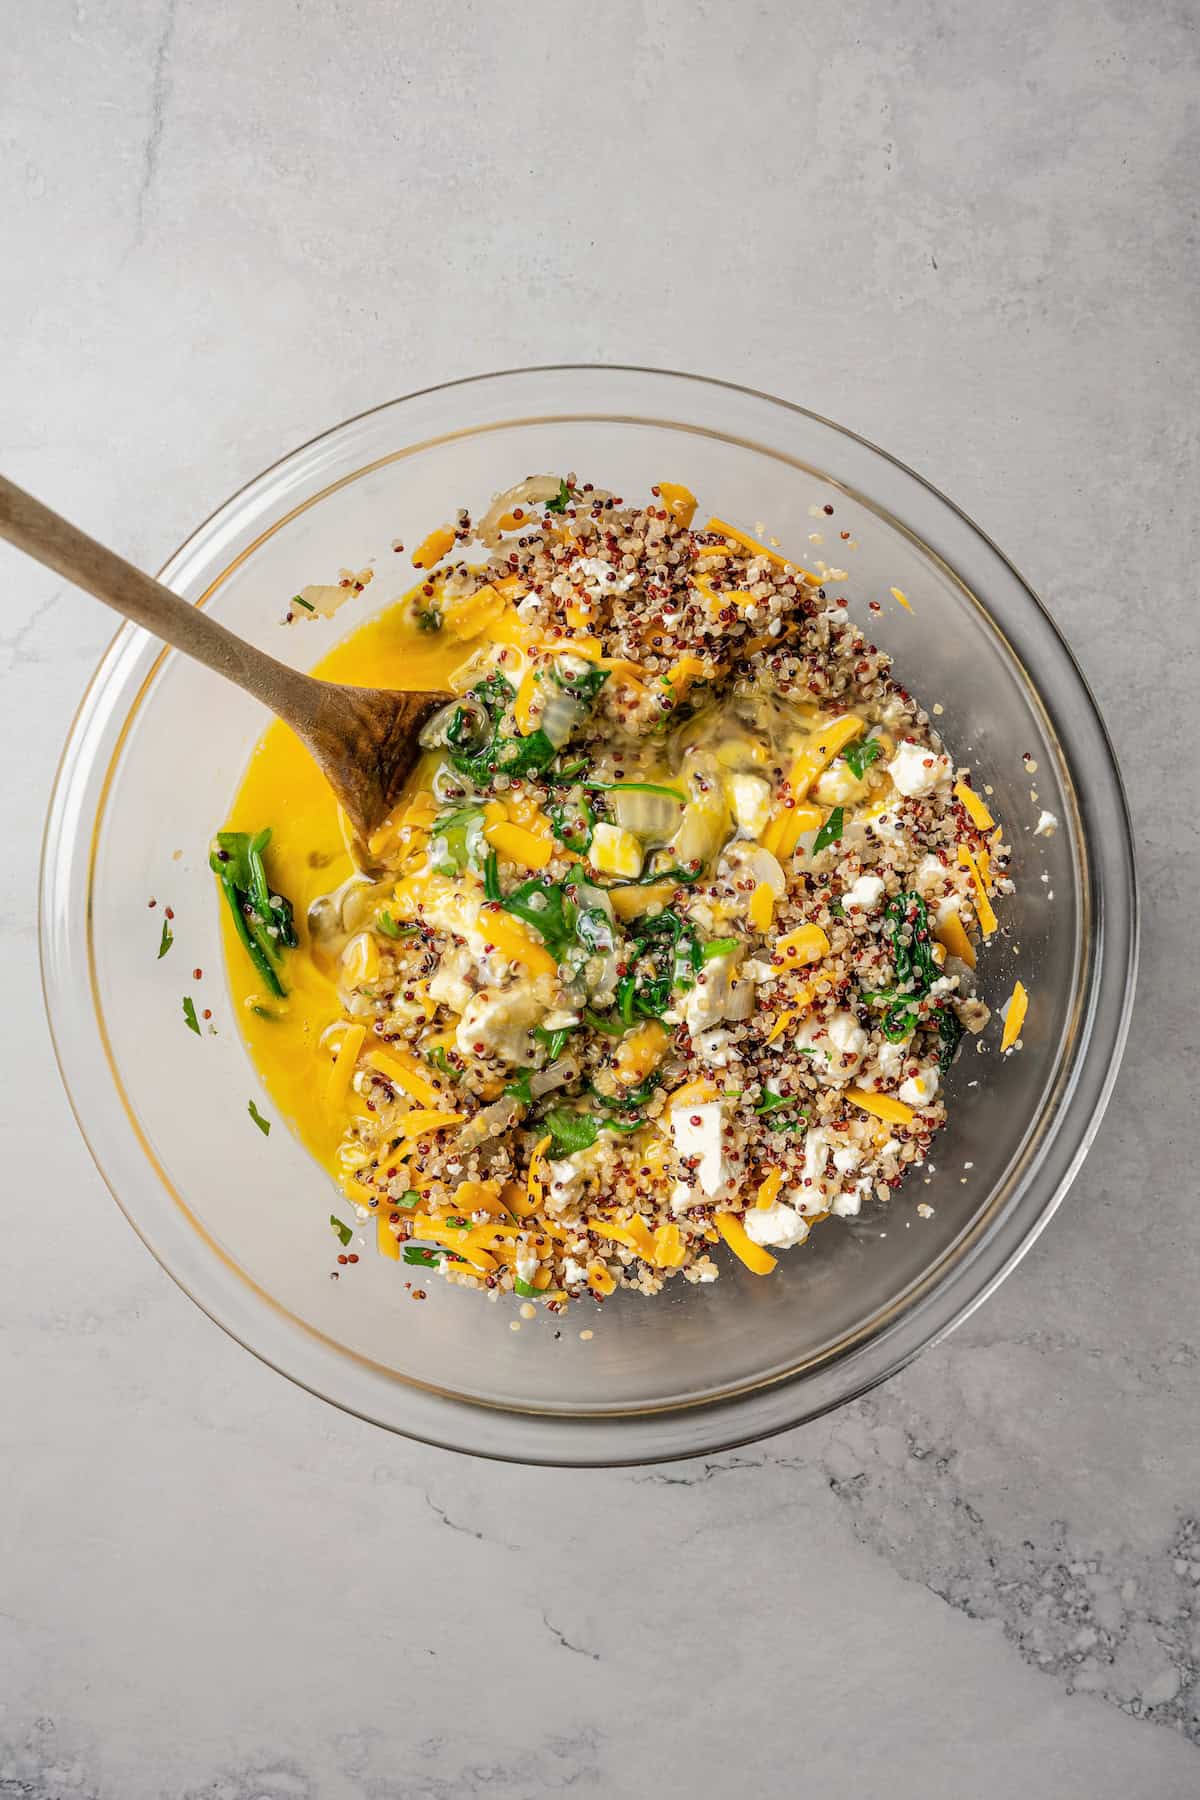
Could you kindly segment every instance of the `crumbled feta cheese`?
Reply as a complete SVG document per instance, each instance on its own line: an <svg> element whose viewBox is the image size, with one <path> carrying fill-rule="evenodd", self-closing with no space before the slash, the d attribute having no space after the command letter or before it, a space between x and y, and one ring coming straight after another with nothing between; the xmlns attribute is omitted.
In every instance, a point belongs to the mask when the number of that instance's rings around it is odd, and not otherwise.
<svg viewBox="0 0 1200 1800"><path fill-rule="evenodd" d="M790 1247L804 1242L809 1234L809 1223L791 1206L778 1202L764 1209L753 1206L747 1211L744 1222L744 1229L753 1242L761 1246Z"/></svg>
<svg viewBox="0 0 1200 1800"><path fill-rule="evenodd" d="M758 959L747 959L742 962L738 973L753 984L758 985L777 979L779 971L775 969L769 964Z"/></svg>
<svg viewBox="0 0 1200 1800"><path fill-rule="evenodd" d="M804 1178L818 1187L824 1176L831 1148L828 1131L821 1127L814 1127L807 1132L804 1139L804 1151L803 1170Z"/></svg>
<svg viewBox="0 0 1200 1800"><path fill-rule="evenodd" d="M843 907L848 911L857 910L869 912L877 908L885 890L885 884L881 877L870 874L861 874L842 896Z"/></svg>
<svg viewBox="0 0 1200 1800"><path fill-rule="evenodd" d="M894 808L869 815L865 821L865 828L884 845L899 845L907 842Z"/></svg>
<svg viewBox="0 0 1200 1800"><path fill-rule="evenodd" d="M878 1073L883 1080L891 1080L899 1075L905 1058L905 1046L901 1043L886 1042L880 1046L877 1056Z"/></svg>
<svg viewBox="0 0 1200 1800"><path fill-rule="evenodd" d="M748 837L756 839L761 836L770 818L771 806L771 787L765 780L753 774L735 773L727 777L726 786L730 807L740 832Z"/></svg>
<svg viewBox="0 0 1200 1800"><path fill-rule="evenodd" d="M1057 831L1059 822L1056 816L1051 812L1044 809L1041 813L1034 831L1034 836L1051 836Z"/></svg>
<svg viewBox="0 0 1200 1800"><path fill-rule="evenodd" d="M693 1040L726 1018L744 1018L754 1009L751 985L741 980L742 971L738 966L740 951L711 958L705 965L695 984L665 1017L685 1022Z"/></svg>
<svg viewBox="0 0 1200 1800"><path fill-rule="evenodd" d="M539 1267L539 1259L536 1253L522 1244L518 1244L515 1260L515 1271L517 1278L526 1283L531 1283Z"/></svg>
<svg viewBox="0 0 1200 1800"><path fill-rule="evenodd" d="M863 1061L869 1042L866 1032L850 1012L838 1011L827 1021L809 1020L797 1034L796 1047L801 1050L812 1050L812 1070L823 1080L836 1084L847 1082L857 1073Z"/></svg>
<svg viewBox="0 0 1200 1800"><path fill-rule="evenodd" d="M591 846L588 852L588 862L600 873L631 879L635 879L642 873L643 853L641 845L633 833L606 821L595 824Z"/></svg>
<svg viewBox="0 0 1200 1800"><path fill-rule="evenodd" d="M564 1279L568 1286L583 1284L587 1281L587 1268L573 1258L569 1256L564 1259L563 1268Z"/></svg>
<svg viewBox="0 0 1200 1800"><path fill-rule="evenodd" d="M680 1181L675 1184L671 1197L671 1208L673 1213L678 1214L687 1211L690 1207L704 1204L704 1195L700 1189L691 1187L688 1183Z"/></svg>
<svg viewBox="0 0 1200 1800"><path fill-rule="evenodd" d="M861 1160L861 1153L858 1148L848 1145L844 1145L833 1152L832 1160L835 1168L841 1173L845 1174L854 1172Z"/></svg>
<svg viewBox="0 0 1200 1800"><path fill-rule="evenodd" d="M919 862L912 874L912 886L923 896L928 895L932 889L944 886L948 878L948 871L936 856L927 853Z"/></svg>
<svg viewBox="0 0 1200 1800"><path fill-rule="evenodd" d="M450 948L443 953L438 967L428 984L429 997L446 1006L455 1013L462 1014L474 996L466 978L468 973L474 966L473 960L465 949Z"/></svg>
<svg viewBox="0 0 1200 1800"><path fill-rule="evenodd" d="M869 1179L865 1178L855 1184L853 1188L842 1191L833 1200L831 1209L836 1217L857 1217L860 1213L863 1200L870 1197L871 1183Z"/></svg>
<svg viewBox="0 0 1200 1800"><path fill-rule="evenodd" d="M627 593L637 583L637 573L623 571L602 558L585 557L577 560L571 567L571 575L584 577L585 591L592 597Z"/></svg>
<svg viewBox="0 0 1200 1800"><path fill-rule="evenodd" d="M904 1103L917 1108L928 1106L936 1095L939 1084L939 1073L936 1067L930 1066L907 1078L901 1085L898 1091L898 1096Z"/></svg>
<svg viewBox="0 0 1200 1800"><path fill-rule="evenodd" d="M732 1060L739 1060L740 1054L733 1042L729 1030L717 1026L694 1039L694 1047L705 1065L720 1068L726 1068Z"/></svg>
<svg viewBox="0 0 1200 1800"><path fill-rule="evenodd" d="M547 1164L547 1172L549 1179L547 1198L552 1207L559 1207L571 1198L583 1179L584 1172L570 1157Z"/></svg>
<svg viewBox="0 0 1200 1800"><path fill-rule="evenodd" d="M695 1172L698 1183L704 1194L711 1199L723 1194L728 1173L722 1150L723 1109L719 1100L675 1107L670 1114L671 1130L675 1147L680 1156L699 1159Z"/></svg>
<svg viewBox="0 0 1200 1800"><path fill-rule="evenodd" d="M504 991L484 990L472 997L462 1014L455 1032L456 1049L466 1057L480 1054L479 1047L510 1065L531 1061L531 1027L541 1019L543 1005L530 985L522 983Z"/></svg>
<svg viewBox="0 0 1200 1800"><path fill-rule="evenodd" d="M953 771L949 757L935 753L932 749L905 739L899 744L896 754L888 765L888 771L897 790L908 798L920 797L930 793L940 782L949 780Z"/></svg>
<svg viewBox="0 0 1200 1800"><path fill-rule="evenodd" d="M856 776L845 761L840 759L820 774L815 785L815 798L821 804L830 807L851 804L865 793L865 784Z"/></svg>

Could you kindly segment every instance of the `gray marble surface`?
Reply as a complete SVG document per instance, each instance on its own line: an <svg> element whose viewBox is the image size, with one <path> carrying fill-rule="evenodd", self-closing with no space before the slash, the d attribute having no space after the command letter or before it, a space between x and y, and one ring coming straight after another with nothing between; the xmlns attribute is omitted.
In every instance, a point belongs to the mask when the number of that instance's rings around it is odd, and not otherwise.
<svg viewBox="0 0 1200 1800"><path fill-rule="evenodd" d="M6 470L150 567L234 487L296 442L382 397L489 366L593 358L690 367L774 390L857 427L941 484L1014 556L1064 626L1108 715L1132 795L1145 893L1145 966L1130 1049L1107 1121L1066 1206L1016 1274L968 1326L873 1397L808 1430L708 1463L611 1474L550 1473L476 1464L396 1441L322 1406L240 1352L172 1287L117 1214L74 1131L41 1022L33 872L57 747L110 627L98 607L6 554L0 557L4 1252L0 1262L0 1795L209 1800L662 1794L1181 1797L1200 1791L1200 1327L1195 1119L1196 657L1198 11L1162 0L1000 5L612 0L593 29L561 6L278 0L13 0L3 56L2 450Z"/></svg>

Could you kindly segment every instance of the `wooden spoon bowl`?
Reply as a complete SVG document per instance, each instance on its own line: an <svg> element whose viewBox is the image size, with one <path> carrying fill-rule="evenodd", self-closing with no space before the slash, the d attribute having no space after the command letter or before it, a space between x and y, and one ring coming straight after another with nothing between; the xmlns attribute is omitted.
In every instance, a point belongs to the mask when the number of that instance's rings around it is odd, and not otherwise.
<svg viewBox="0 0 1200 1800"><path fill-rule="evenodd" d="M392 812L419 753L418 733L430 714L452 696L441 692L377 689L331 683L300 673L254 647L95 540L0 475L0 536L164 641L251 693L295 731L327 778L351 826L357 859L368 867L367 841Z"/></svg>

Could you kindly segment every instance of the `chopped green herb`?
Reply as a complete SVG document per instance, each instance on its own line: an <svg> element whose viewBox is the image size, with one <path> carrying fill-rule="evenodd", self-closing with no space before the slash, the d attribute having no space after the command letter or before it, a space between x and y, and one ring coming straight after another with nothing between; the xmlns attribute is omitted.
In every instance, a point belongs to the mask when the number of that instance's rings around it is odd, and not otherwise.
<svg viewBox="0 0 1200 1800"><path fill-rule="evenodd" d="M490 788L496 774L524 775L544 770L553 762L558 752L541 728L525 737L510 737L502 729L504 718L516 690L497 670L476 685L467 697L474 705L459 705L445 734L452 764L479 789ZM479 719L480 708L487 718Z"/></svg>
<svg viewBox="0 0 1200 1800"><path fill-rule="evenodd" d="M404 1192L394 1204L403 1209L410 1210L414 1209L419 1205L421 1197L417 1189L409 1189Z"/></svg>
<svg viewBox="0 0 1200 1800"><path fill-rule="evenodd" d="M944 1073L951 1067L965 1028L951 1007L938 1007L934 1015L939 1038L937 1057L939 1069Z"/></svg>
<svg viewBox="0 0 1200 1800"><path fill-rule="evenodd" d="M557 494L545 503L545 510L552 513L561 514L565 513L572 497L572 491L565 479L560 478L559 488Z"/></svg>
<svg viewBox="0 0 1200 1800"><path fill-rule="evenodd" d="M303 596L297 593L292 596L292 604L300 607L311 614L316 610L312 603L308 602Z"/></svg>
<svg viewBox="0 0 1200 1800"><path fill-rule="evenodd" d="M813 844L813 855L817 854L831 845L840 841L844 830L844 806L835 806L817 834Z"/></svg>
<svg viewBox="0 0 1200 1800"><path fill-rule="evenodd" d="M402 1251L402 1259L405 1264L435 1269L439 1268L442 1259L446 1257L446 1251L408 1243L404 1245Z"/></svg>
<svg viewBox="0 0 1200 1800"><path fill-rule="evenodd" d="M573 1026L562 1027L551 1031L541 1026L533 1026L533 1035L538 1042L545 1046L549 1062L556 1061L561 1055L574 1029Z"/></svg>
<svg viewBox="0 0 1200 1800"><path fill-rule="evenodd" d="M519 1276L515 1276L513 1285L515 1294L520 1297L527 1299L538 1298L539 1290Z"/></svg>
<svg viewBox="0 0 1200 1800"><path fill-rule="evenodd" d="M266 874L263 855L272 835L269 826L253 835L235 832L219 832L210 854L210 867L218 877L239 937L261 978L276 998L286 998L286 991L274 966L285 948L294 948L298 944L290 901L271 890Z"/></svg>
<svg viewBox="0 0 1200 1800"><path fill-rule="evenodd" d="M912 983L917 994L926 994L940 973L933 958L926 903L916 892L904 892L890 899L885 909L885 929L891 941L892 958L898 984Z"/></svg>
<svg viewBox="0 0 1200 1800"><path fill-rule="evenodd" d="M385 909L377 916L376 927L385 936L392 939L398 939L401 934L401 930L389 911Z"/></svg>
<svg viewBox="0 0 1200 1800"><path fill-rule="evenodd" d="M626 1026L618 1019L603 1016L590 1009L585 1009L583 1016L585 1023L592 1029L607 1035L617 1037L624 1037Z"/></svg>
<svg viewBox="0 0 1200 1800"><path fill-rule="evenodd" d="M575 940L576 909L561 886L534 878L520 885L501 902L503 908L536 929L552 956L560 962Z"/></svg>
<svg viewBox="0 0 1200 1800"><path fill-rule="evenodd" d="M503 1091L505 1095L516 1099L526 1106L532 1105L531 1079L533 1071L527 1069L518 1072L505 1086Z"/></svg>
<svg viewBox="0 0 1200 1800"><path fill-rule="evenodd" d="M454 1073L449 1062L447 1050L444 1045L439 1044L432 1047L426 1051L426 1060L441 1073L448 1078L453 1078Z"/></svg>
<svg viewBox="0 0 1200 1800"><path fill-rule="evenodd" d="M182 1003L183 1014L188 1028L197 1035L201 1035L201 1029L197 1017L193 1000L191 996L184 996Z"/></svg>
<svg viewBox="0 0 1200 1800"><path fill-rule="evenodd" d="M330 1226L344 1248L349 1245L353 1237L353 1229L340 1220L337 1216L331 1213L330 1218Z"/></svg>
<svg viewBox="0 0 1200 1800"><path fill-rule="evenodd" d="M582 856L591 847L596 814L580 792L577 797L571 793L560 803L550 806L548 815L554 836L568 849Z"/></svg>
<svg viewBox="0 0 1200 1800"><path fill-rule="evenodd" d="M253 1002L250 1009L257 1017L270 1022L279 1022L282 1015L259 1003Z"/></svg>
<svg viewBox="0 0 1200 1800"><path fill-rule="evenodd" d="M639 792L661 796L683 803L686 796L678 789L664 785L638 782L603 782L589 781L580 784L589 791L598 792Z"/></svg>
<svg viewBox="0 0 1200 1800"><path fill-rule="evenodd" d="M737 937L728 937L710 941L700 946L700 954L702 962L707 962L721 956L727 955L739 949L740 941Z"/></svg>
<svg viewBox="0 0 1200 1800"><path fill-rule="evenodd" d="M843 754L843 759L857 779L861 780L867 767L875 761L882 753L882 746L878 738L869 737L860 740L846 749Z"/></svg>
<svg viewBox="0 0 1200 1800"><path fill-rule="evenodd" d="M758 1116L767 1116L780 1108L793 1104L792 1097L766 1090L763 1094L761 1101L753 1110Z"/></svg>
<svg viewBox="0 0 1200 1800"><path fill-rule="evenodd" d="M585 1149L595 1143L598 1133L596 1121L589 1114L564 1108L555 1108L548 1112L544 1121L545 1129L552 1138L551 1153L557 1159Z"/></svg>
<svg viewBox="0 0 1200 1800"><path fill-rule="evenodd" d="M256 1106L252 1098L248 1103L248 1114L264 1136L269 1136L271 1128L270 1122L262 1116Z"/></svg>
<svg viewBox="0 0 1200 1800"><path fill-rule="evenodd" d="M660 1084L661 1076L654 1070L641 1084L625 1090L617 1096L598 1095L605 1109L630 1110L644 1107Z"/></svg>
<svg viewBox="0 0 1200 1800"><path fill-rule="evenodd" d="M440 632L443 625L442 613L435 606L419 610L416 614L416 622L419 629L424 632L433 633Z"/></svg>
<svg viewBox="0 0 1200 1800"><path fill-rule="evenodd" d="M157 959L161 960L170 949L174 941L174 935L169 921L164 917Z"/></svg>
<svg viewBox="0 0 1200 1800"><path fill-rule="evenodd" d="M493 849L489 849L484 861L484 881L485 897L491 901L502 901L503 896L500 882L498 864L498 853Z"/></svg>

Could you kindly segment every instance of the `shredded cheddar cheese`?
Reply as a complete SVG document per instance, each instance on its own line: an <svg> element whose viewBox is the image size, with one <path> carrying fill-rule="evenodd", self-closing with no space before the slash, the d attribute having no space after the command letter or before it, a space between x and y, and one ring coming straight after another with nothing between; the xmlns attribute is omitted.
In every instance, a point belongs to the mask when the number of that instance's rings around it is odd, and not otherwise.
<svg viewBox="0 0 1200 1800"><path fill-rule="evenodd" d="M358 1056L365 1040L366 1030L362 1024L352 1024L347 1028L340 1041L330 1074L327 1092L330 1104L335 1107L344 1104L348 1096Z"/></svg>
<svg viewBox="0 0 1200 1800"><path fill-rule="evenodd" d="M376 1049L369 1052L366 1059L369 1066L423 1107L432 1109L442 1097L440 1091L416 1057L401 1047L387 1049Z"/></svg>
<svg viewBox="0 0 1200 1800"><path fill-rule="evenodd" d="M959 781L954 785L953 793L961 803L975 825L982 831L989 831L995 825L992 815L979 795L964 781Z"/></svg>
<svg viewBox="0 0 1200 1800"><path fill-rule="evenodd" d="M543 946L535 942L527 930L509 914L496 910L483 914L479 928L489 943L507 959L525 968L532 974L554 976L557 970L556 961Z"/></svg>
<svg viewBox="0 0 1200 1800"><path fill-rule="evenodd" d="M422 569L430 568L443 559L455 543L455 534L452 527L444 526L431 531L412 554L412 563L415 568Z"/></svg>
<svg viewBox="0 0 1200 1800"><path fill-rule="evenodd" d="M659 496L663 505L678 525L686 529L691 525L697 505L696 497L685 485L671 482L658 482Z"/></svg>
<svg viewBox="0 0 1200 1800"><path fill-rule="evenodd" d="M845 1097L852 1104L872 1115L891 1123L910 1124L917 1116L912 1108L892 1096L852 1087L845 1090Z"/></svg>
<svg viewBox="0 0 1200 1800"><path fill-rule="evenodd" d="M985 937L992 935L998 929L998 922L989 898L984 877L976 860L968 846L960 843L957 848L958 862L970 872L975 891L975 903L980 929Z"/></svg>
<svg viewBox="0 0 1200 1800"><path fill-rule="evenodd" d="M705 528L705 532L721 535L756 556L764 558L776 566L794 572L807 584L815 587L820 586L819 578L781 554L718 518L714 517L709 519Z"/></svg>
<svg viewBox="0 0 1200 1800"><path fill-rule="evenodd" d="M783 1171L775 1167L767 1175L758 1188L755 1201L756 1209L767 1210L774 1204L783 1184Z"/></svg>
<svg viewBox="0 0 1200 1800"><path fill-rule="evenodd" d="M830 940L820 926L809 924L797 928L776 940L772 960L785 970L806 965L818 960L830 952Z"/></svg>
<svg viewBox="0 0 1200 1800"><path fill-rule="evenodd" d="M1027 991L1022 983L1018 980L1015 985L1005 1015L1001 1046L1001 1053L1009 1052L1017 1043L1027 1015L1029 999Z"/></svg>
<svg viewBox="0 0 1200 1800"><path fill-rule="evenodd" d="M950 910L936 925L936 934L939 942L949 954L956 956L971 968L976 967L976 955L974 947L957 912Z"/></svg>
<svg viewBox="0 0 1200 1800"><path fill-rule="evenodd" d="M731 1212L717 1212L714 1221L717 1232L743 1264L756 1275L769 1275L777 1265L777 1259L750 1239L740 1221Z"/></svg>

